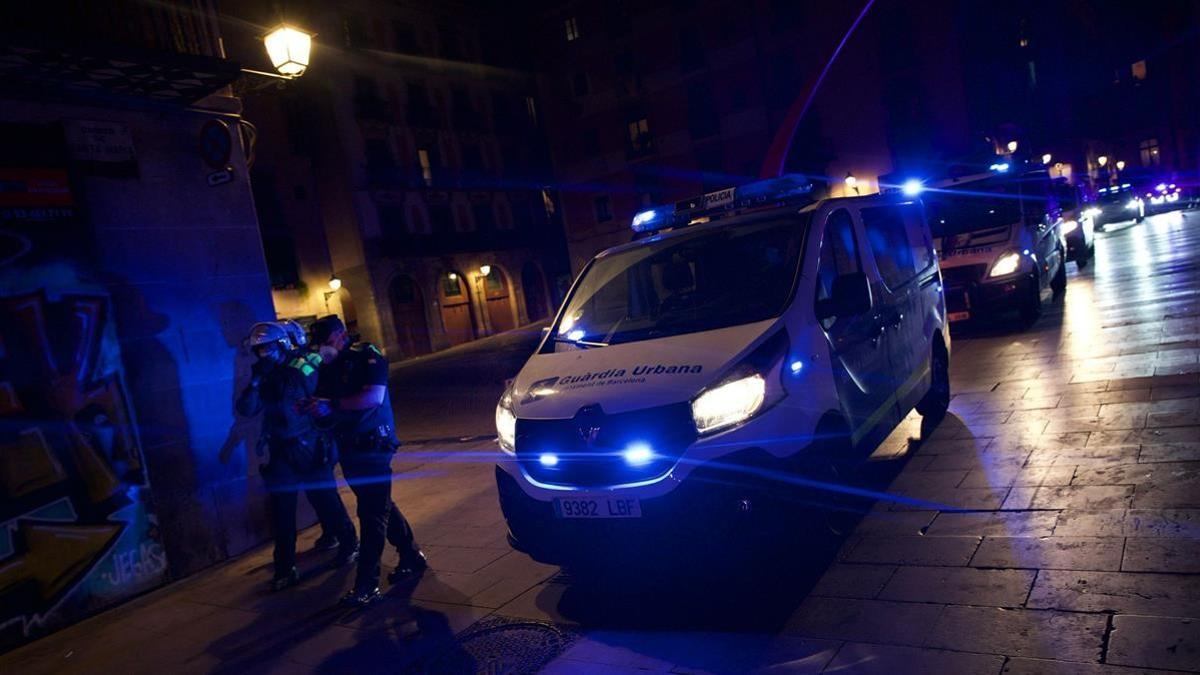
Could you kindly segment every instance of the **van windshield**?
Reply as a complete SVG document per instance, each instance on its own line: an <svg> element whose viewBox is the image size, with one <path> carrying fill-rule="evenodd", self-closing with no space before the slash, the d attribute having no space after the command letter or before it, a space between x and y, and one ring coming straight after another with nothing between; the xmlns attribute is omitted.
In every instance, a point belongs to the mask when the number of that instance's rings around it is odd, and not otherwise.
<svg viewBox="0 0 1200 675"><path fill-rule="evenodd" d="M983 194L961 194L941 193L924 199L927 209L928 221L933 235L939 238L1010 225L1021 221L1022 217L1019 199L1015 195Z"/></svg>
<svg viewBox="0 0 1200 675"><path fill-rule="evenodd" d="M709 228L666 238L596 259L576 286L557 325L551 327L557 343L593 346L637 341L746 324L778 316L785 309L798 273L803 240L809 217L792 215L784 219L770 219L736 226Z"/></svg>

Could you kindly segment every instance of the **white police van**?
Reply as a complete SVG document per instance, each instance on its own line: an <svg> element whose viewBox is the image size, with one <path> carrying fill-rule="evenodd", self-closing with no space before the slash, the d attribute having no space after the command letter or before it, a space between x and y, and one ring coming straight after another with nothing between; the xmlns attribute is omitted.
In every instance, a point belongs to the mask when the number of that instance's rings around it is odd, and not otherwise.
<svg viewBox="0 0 1200 675"><path fill-rule="evenodd" d="M887 195L814 201L804 179L785 176L638 213L632 224L640 239L599 253L579 275L543 342L503 395L495 414L503 456L495 472L512 545L542 561L572 566L602 552L716 537L772 509L796 507L817 480L830 482L840 467L861 458L914 408L939 421L948 404L950 342L937 260L919 201ZM816 495L815 504L837 501Z"/></svg>
<svg viewBox="0 0 1200 675"><path fill-rule="evenodd" d="M1014 310L1022 323L1030 324L1040 316L1044 301L1066 287L1067 242L1063 233L1066 222L1062 203L1054 193L1054 185L1043 170L1015 176L984 174L964 177L936 184L924 196L929 223L939 255L949 319L953 322L984 317L990 318ZM1090 247L1091 222L1085 223L1089 237L1081 245Z"/></svg>

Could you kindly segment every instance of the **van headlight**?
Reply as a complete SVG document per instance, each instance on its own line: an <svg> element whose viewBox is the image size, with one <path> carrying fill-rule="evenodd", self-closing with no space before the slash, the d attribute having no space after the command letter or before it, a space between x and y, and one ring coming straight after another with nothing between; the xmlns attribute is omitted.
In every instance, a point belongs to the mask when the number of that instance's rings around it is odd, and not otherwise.
<svg viewBox="0 0 1200 675"><path fill-rule="evenodd" d="M511 390L505 392L497 404L495 412L495 422L498 440L501 449L511 454L515 454L515 438L516 418L512 408L512 397Z"/></svg>
<svg viewBox="0 0 1200 675"><path fill-rule="evenodd" d="M1014 251L1010 251L999 256L993 264L988 277L1000 277L1010 275L1017 271L1020 265L1021 258L1020 254Z"/></svg>
<svg viewBox="0 0 1200 675"><path fill-rule="evenodd" d="M758 373L722 384L703 393L692 401L692 414L698 432L702 434L733 425L749 419L761 409L765 400L766 390L766 379Z"/></svg>

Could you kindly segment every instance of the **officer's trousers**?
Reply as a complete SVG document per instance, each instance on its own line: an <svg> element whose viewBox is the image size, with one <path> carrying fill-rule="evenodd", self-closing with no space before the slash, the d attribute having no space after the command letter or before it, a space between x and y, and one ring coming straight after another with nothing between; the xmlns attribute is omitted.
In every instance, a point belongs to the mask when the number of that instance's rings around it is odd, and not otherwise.
<svg viewBox="0 0 1200 675"><path fill-rule="evenodd" d="M361 543L355 588L363 592L378 586L382 553L386 542L396 547L402 560L419 552L411 526L391 499L392 474L390 464L393 452L361 452L356 448L344 447L341 459L343 474L357 498L357 512L361 533Z"/></svg>
<svg viewBox="0 0 1200 675"><path fill-rule="evenodd" d="M268 466L265 473L269 492L272 522L275 542L274 553L274 567L276 577L287 576L295 565L297 528L296 523L298 494L303 489L325 531L337 535L339 542L339 554L346 555L353 551L357 543L354 526L337 491L332 467L322 467L307 471L298 471L285 461L273 461Z"/></svg>

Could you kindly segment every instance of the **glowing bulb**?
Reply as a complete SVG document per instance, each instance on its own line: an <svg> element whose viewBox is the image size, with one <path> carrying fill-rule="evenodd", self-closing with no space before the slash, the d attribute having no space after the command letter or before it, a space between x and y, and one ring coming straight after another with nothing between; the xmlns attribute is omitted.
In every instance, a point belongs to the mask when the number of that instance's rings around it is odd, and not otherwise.
<svg viewBox="0 0 1200 675"><path fill-rule="evenodd" d="M1010 153L1015 152L1018 146L1018 142L1016 140L1012 140L1007 143L1007 148Z"/></svg>
<svg viewBox="0 0 1200 675"><path fill-rule="evenodd" d="M1044 153L1041 158L1043 165L1048 165L1052 159L1052 155L1049 153Z"/></svg>
<svg viewBox="0 0 1200 675"><path fill-rule="evenodd" d="M489 275L491 271L491 266L486 264L480 266L479 271L481 275L485 277Z"/></svg>
<svg viewBox="0 0 1200 675"><path fill-rule="evenodd" d="M298 77L304 73L309 63L312 41L312 35L287 25L280 25L273 30L264 37L264 44L273 66L281 75L291 78Z"/></svg>
<svg viewBox="0 0 1200 675"><path fill-rule="evenodd" d="M539 456L539 462L542 466L549 467L557 466L559 462L559 458L556 454L550 453L544 453Z"/></svg>
<svg viewBox="0 0 1200 675"><path fill-rule="evenodd" d="M336 291L340 289L342 285L342 281L337 276L331 276L331 277L328 283L330 290Z"/></svg>

